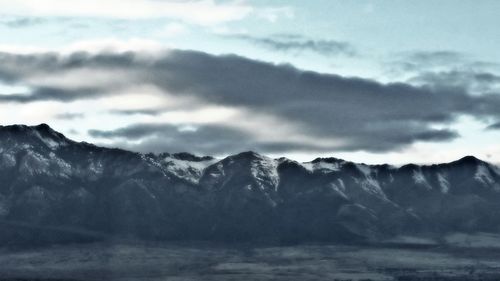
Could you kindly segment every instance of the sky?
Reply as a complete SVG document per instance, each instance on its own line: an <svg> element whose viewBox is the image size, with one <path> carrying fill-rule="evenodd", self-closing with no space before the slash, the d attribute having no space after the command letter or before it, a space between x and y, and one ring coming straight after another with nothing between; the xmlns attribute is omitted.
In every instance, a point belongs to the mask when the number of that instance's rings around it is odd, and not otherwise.
<svg viewBox="0 0 500 281"><path fill-rule="evenodd" d="M283 156L300 161L308 161L318 157L336 157L357 162L398 164L449 162L469 154L494 163L500 163L500 66L499 0L472 1L328 0L289 1L239 0L0 0L0 124L48 124L71 139L142 152L187 152L220 157L250 149L274 157Z"/></svg>

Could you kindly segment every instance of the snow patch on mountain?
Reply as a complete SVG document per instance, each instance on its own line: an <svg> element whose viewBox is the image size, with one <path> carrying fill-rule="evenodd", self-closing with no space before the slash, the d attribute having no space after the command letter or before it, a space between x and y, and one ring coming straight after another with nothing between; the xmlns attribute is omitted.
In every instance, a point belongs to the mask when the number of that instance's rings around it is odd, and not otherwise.
<svg viewBox="0 0 500 281"><path fill-rule="evenodd" d="M437 173L437 179L439 183L441 192L444 194L446 194L448 193L450 188L450 184L445 175L441 174L442 173Z"/></svg>
<svg viewBox="0 0 500 281"><path fill-rule="evenodd" d="M369 177L371 175L372 171L371 167L367 165L363 164L356 164L356 168L367 177Z"/></svg>
<svg viewBox="0 0 500 281"><path fill-rule="evenodd" d="M0 167L5 168L14 168L17 163L15 156L11 154L6 152L0 151Z"/></svg>
<svg viewBox="0 0 500 281"><path fill-rule="evenodd" d="M72 168L70 164L66 162L62 159L57 157L52 151L49 155L50 159L50 163L52 170L56 173L53 175L65 178L69 178L72 174Z"/></svg>
<svg viewBox="0 0 500 281"><path fill-rule="evenodd" d="M338 182L340 187L342 190L343 191L347 190L346 189L345 185L343 180L339 178L340 179L337 179Z"/></svg>
<svg viewBox="0 0 500 281"><path fill-rule="evenodd" d="M49 137L43 136L37 131L33 131L34 135L41 141L49 148L53 150L54 150L60 147L61 146L67 144L58 140L60 141L57 141Z"/></svg>
<svg viewBox="0 0 500 281"><path fill-rule="evenodd" d="M169 156L162 159L161 163L164 168L170 173L178 177L186 180L193 183L198 183L204 172L207 167L214 164L219 160L213 159L201 161L193 161L183 160L175 158Z"/></svg>
<svg viewBox="0 0 500 281"><path fill-rule="evenodd" d="M350 199L349 198L345 193L345 186L342 180L338 178L337 183L330 183L330 188L333 190L342 197L346 199Z"/></svg>
<svg viewBox="0 0 500 281"><path fill-rule="evenodd" d="M486 185L490 185L494 183L495 181L492 176L487 166L483 164L479 165L478 165L474 178L478 181Z"/></svg>
<svg viewBox="0 0 500 281"><path fill-rule="evenodd" d="M363 164L355 164L356 168L360 171L363 176L362 178L354 178L355 182L365 191L385 201L388 201L387 197L382 188L379 182L373 176L373 171L371 167L367 165Z"/></svg>
<svg viewBox="0 0 500 281"><path fill-rule="evenodd" d="M50 165L49 160L40 154L34 151L28 150L26 155L21 159L20 168L19 168L22 175L27 176L32 176L40 174L44 174L48 169Z"/></svg>
<svg viewBox="0 0 500 281"><path fill-rule="evenodd" d="M431 190L432 188L432 187L427 181L420 167L417 169L413 170L412 178L416 184L424 186L426 189Z"/></svg>
<svg viewBox="0 0 500 281"><path fill-rule="evenodd" d="M264 156L259 156L256 161L252 161L250 171L251 169L251 173L258 181L271 184L275 191L276 191L279 184L279 177L277 169L278 167L278 161ZM261 188L264 189L264 186L261 185Z"/></svg>
<svg viewBox="0 0 500 281"><path fill-rule="evenodd" d="M388 200L380 185L376 180L369 176L364 180L360 182L362 188L366 191L384 200Z"/></svg>
<svg viewBox="0 0 500 281"><path fill-rule="evenodd" d="M336 172L341 170L342 164L343 163L337 162L332 163L330 162L325 162L322 161L318 162L309 162L301 163L301 165L309 171L313 172L318 171L323 173Z"/></svg>
<svg viewBox="0 0 500 281"><path fill-rule="evenodd" d="M104 166L101 160L97 160L93 161L89 161L88 166L84 168L85 167L79 167L79 169L77 169L77 174L81 177L87 177L91 181L96 181L103 175L104 171Z"/></svg>

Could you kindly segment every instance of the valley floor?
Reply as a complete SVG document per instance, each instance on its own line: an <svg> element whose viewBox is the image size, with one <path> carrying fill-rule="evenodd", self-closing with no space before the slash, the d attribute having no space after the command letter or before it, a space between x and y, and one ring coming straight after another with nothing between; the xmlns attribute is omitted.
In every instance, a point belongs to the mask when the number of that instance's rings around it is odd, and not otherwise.
<svg viewBox="0 0 500 281"><path fill-rule="evenodd" d="M4 248L0 250L0 281L60 281L64 280L73 281L95 280L104 281L215 280L219 281L228 280L361 280L366 281L399 280L403 281L418 280L500 280L500 248L479 244L479 248L470 243L470 238L454 237L456 246L440 246L436 244L426 244L418 246L387 245L362 247L331 245L311 245L276 247L250 247L246 245L231 246L211 245L199 243L168 244L148 243L126 243L122 242L48 247L39 249L17 250Z"/></svg>

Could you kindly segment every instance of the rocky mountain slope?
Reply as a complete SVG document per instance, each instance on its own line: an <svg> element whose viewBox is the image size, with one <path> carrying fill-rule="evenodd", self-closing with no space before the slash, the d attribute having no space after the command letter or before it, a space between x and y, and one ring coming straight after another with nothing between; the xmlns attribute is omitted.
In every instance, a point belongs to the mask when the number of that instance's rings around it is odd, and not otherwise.
<svg viewBox="0 0 500 281"><path fill-rule="evenodd" d="M500 232L500 168L470 156L451 163L425 166L407 165L400 167L358 164L334 158L319 158L307 163L300 163L285 158L271 159L253 152L245 152L222 159L195 156L187 153L147 155L116 149L98 147L91 144L74 142L44 124L32 127L17 125L0 127L0 244L32 244L78 242L122 238L169 240L250 241L289 243L313 241L350 242L379 241L396 235L419 235L437 238L449 232Z"/></svg>

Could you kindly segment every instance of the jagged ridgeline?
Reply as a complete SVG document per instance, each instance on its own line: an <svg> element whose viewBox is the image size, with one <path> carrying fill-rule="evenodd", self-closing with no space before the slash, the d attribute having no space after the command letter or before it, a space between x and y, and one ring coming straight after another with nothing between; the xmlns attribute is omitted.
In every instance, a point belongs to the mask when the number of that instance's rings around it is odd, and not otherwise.
<svg viewBox="0 0 500 281"><path fill-rule="evenodd" d="M277 243L290 243L322 241L345 243L374 242L400 235L415 235L437 238L451 232L500 232L500 170L495 166L472 157L467 157L451 163L427 166L409 165L398 167L383 165L370 166L332 158L319 158L309 163L300 163L285 158L271 159L253 152L245 152L222 159L195 156L187 153L148 155L71 141L44 124L32 127L16 125L0 127L0 244L33 244L79 242L123 238L158 240L203 240L227 242L254 241Z"/></svg>

